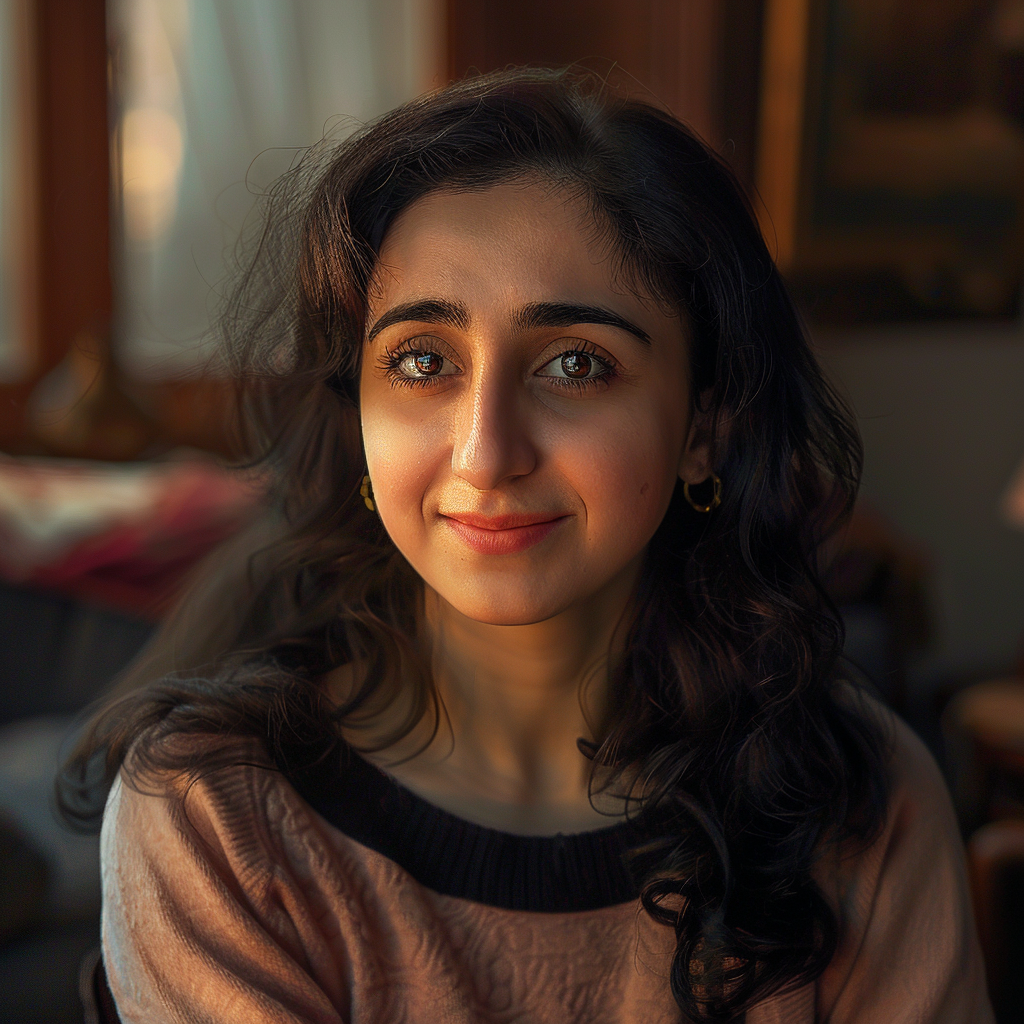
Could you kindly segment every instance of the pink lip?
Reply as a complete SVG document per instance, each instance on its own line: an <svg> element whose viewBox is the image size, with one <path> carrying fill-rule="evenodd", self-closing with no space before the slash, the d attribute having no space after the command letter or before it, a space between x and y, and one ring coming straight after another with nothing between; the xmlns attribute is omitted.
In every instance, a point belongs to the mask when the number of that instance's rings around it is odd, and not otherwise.
<svg viewBox="0 0 1024 1024"><path fill-rule="evenodd" d="M468 546L481 553L488 554L510 554L522 551L538 543L551 533L567 516L553 516L549 514L510 514L490 517L473 513L442 514L448 525Z"/></svg>

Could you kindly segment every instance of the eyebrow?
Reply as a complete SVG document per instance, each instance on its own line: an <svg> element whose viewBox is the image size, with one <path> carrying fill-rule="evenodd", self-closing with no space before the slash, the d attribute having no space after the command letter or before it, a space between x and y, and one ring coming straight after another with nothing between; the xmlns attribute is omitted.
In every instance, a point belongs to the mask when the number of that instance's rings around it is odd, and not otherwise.
<svg viewBox="0 0 1024 1024"><path fill-rule="evenodd" d="M371 326L367 334L367 342L372 342L376 336L384 330L399 323L413 321L441 324L465 330L469 327L470 319L466 306L457 302L429 299L400 304L388 310Z"/></svg>
<svg viewBox="0 0 1024 1024"><path fill-rule="evenodd" d="M650 335L637 325L618 314L605 308L591 305L551 302L542 302L528 305L518 312L515 318L517 326L527 329L549 327L568 327L580 324L590 324L614 327L631 334L646 345L651 345Z"/></svg>
<svg viewBox="0 0 1024 1024"><path fill-rule="evenodd" d="M632 335L646 345L651 345L650 335L637 325L619 314L603 307L585 304L550 302L528 304L517 312L513 319L515 326L525 330L549 327L569 327L579 324L590 324L615 327ZM400 323L412 321L441 324L464 330L470 326L470 315L462 303L445 300L427 299L400 304L385 312L370 328L367 334L367 342L372 342L377 335L388 328Z"/></svg>

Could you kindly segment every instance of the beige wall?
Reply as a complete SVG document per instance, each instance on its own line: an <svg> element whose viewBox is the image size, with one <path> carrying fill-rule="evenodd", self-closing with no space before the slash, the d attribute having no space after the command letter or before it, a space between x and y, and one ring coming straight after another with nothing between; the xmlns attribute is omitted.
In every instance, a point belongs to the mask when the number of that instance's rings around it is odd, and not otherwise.
<svg viewBox="0 0 1024 1024"><path fill-rule="evenodd" d="M863 493L902 530L925 544L934 559L938 640L913 673L921 680L1009 664L1024 635L1024 530L1014 530L1000 519L999 503L1015 467L1024 459L1024 328L933 326L925 328L889 328L821 335L816 339L820 360L855 408L866 447Z"/></svg>

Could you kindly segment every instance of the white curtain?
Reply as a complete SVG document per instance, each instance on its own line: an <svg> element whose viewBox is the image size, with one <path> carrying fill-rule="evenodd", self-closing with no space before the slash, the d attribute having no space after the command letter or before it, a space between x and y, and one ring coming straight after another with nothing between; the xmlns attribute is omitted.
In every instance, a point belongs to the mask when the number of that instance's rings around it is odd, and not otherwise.
<svg viewBox="0 0 1024 1024"><path fill-rule="evenodd" d="M121 360L134 373L158 377L205 363L209 354L208 329L225 268L224 258L253 202L252 189L262 189L292 162L298 151L328 133L342 133L439 83L439 0L110 0L109 20L120 114L113 145L121 182L119 219L123 227L116 285L119 310L116 332Z"/></svg>

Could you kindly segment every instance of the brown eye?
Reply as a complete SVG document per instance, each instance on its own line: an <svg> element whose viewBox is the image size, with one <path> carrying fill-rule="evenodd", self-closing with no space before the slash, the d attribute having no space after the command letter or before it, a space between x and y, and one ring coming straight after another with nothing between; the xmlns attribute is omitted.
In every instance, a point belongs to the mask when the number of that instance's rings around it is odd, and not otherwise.
<svg viewBox="0 0 1024 1024"><path fill-rule="evenodd" d="M454 359L433 349L434 339L423 339L431 344L431 348L427 348L394 352L390 351L385 352L380 364L384 373L394 386L413 386L418 385L432 387L434 381L441 381L460 374L461 370Z"/></svg>
<svg viewBox="0 0 1024 1024"><path fill-rule="evenodd" d="M578 391L602 384L608 384L616 377L615 364L609 357L591 353L582 347L564 351L553 358L536 372L539 377L548 379L551 383L574 387Z"/></svg>
<svg viewBox="0 0 1024 1024"><path fill-rule="evenodd" d="M420 374L426 376L433 376L439 374L443 365L443 358L435 353L427 353L417 354L413 360L416 371Z"/></svg>
<svg viewBox="0 0 1024 1024"><path fill-rule="evenodd" d="M590 356L582 352L569 352L561 356L561 367L563 374L567 377L577 379L588 377L591 372L593 362Z"/></svg>

